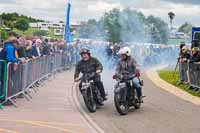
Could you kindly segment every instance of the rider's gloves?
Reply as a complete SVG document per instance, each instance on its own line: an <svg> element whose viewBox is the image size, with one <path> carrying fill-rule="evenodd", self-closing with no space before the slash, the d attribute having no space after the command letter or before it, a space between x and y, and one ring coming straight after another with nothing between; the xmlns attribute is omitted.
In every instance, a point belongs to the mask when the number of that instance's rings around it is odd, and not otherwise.
<svg viewBox="0 0 200 133"><path fill-rule="evenodd" d="M96 73L99 74L101 73L101 70L97 70Z"/></svg>

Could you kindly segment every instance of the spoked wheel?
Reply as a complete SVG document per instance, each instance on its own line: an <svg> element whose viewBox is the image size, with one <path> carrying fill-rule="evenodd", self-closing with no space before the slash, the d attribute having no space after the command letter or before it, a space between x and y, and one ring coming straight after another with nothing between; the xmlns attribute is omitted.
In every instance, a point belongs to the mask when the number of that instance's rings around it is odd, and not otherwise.
<svg viewBox="0 0 200 133"><path fill-rule="evenodd" d="M122 102L120 99L120 94L119 93L115 93L114 97L114 101L117 112L121 115L127 115L129 111L129 108L128 101Z"/></svg>
<svg viewBox="0 0 200 133"><path fill-rule="evenodd" d="M84 92L83 97L85 103L88 110L92 113L96 112L97 108L96 102L94 100L90 95L87 95L90 93Z"/></svg>

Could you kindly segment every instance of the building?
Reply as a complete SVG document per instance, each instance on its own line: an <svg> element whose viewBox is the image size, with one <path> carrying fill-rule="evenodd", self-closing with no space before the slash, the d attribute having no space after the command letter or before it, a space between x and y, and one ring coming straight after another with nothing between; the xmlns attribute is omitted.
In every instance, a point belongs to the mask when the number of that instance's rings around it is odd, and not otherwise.
<svg viewBox="0 0 200 133"><path fill-rule="evenodd" d="M29 24L31 28L39 28L40 30L49 31L51 29L55 30L54 31L54 35L61 36L63 36L65 33L65 22L61 21L57 22L47 21L46 22L42 22L32 23ZM71 28L73 29L73 33L71 34L76 34L76 31L85 23L81 22L79 23L75 23L71 24Z"/></svg>

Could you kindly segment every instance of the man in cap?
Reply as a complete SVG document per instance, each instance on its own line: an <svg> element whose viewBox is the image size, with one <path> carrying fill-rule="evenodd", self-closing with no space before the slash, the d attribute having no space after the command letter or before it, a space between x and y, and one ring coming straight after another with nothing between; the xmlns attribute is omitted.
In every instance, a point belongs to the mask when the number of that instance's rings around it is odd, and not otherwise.
<svg viewBox="0 0 200 133"><path fill-rule="evenodd" d="M75 82L76 82L80 79L78 78L80 73L84 74L88 74L95 73L94 79L93 79L95 84L99 90L103 99L106 100L107 100L105 92L103 83L102 83L100 74L103 70L103 66L102 65L96 58L92 57L91 56L90 50L89 50L85 48L83 48L80 53L80 54L82 58L82 60L77 63L75 71L74 78ZM81 88L81 83L79 87Z"/></svg>

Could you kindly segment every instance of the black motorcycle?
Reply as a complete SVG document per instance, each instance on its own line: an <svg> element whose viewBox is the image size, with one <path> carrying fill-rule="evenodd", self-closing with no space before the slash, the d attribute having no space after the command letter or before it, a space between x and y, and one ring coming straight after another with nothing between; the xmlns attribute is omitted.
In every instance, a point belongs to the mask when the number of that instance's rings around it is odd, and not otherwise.
<svg viewBox="0 0 200 133"><path fill-rule="evenodd" d="M127 115L129 111L129 108L133 106L135 109L139 109L141 107L141 103L136 96L136 89L134 88L132 80L136 77L140 78L139 77L140 73L138 72L137 74L133 75L130 76L129 73L124 73L121 75L114 75L113 78L117 80L117 83L115 84L114 91L114 102L116 109L120 115ZM141 83L142 85L142 80Z"/></svg>
<svg viewBox="0 0 200 133"><path fill-rule="evenodd" d="M87 108L91 113L96 112L97 108L97 107L102 106L104 105L104 101L99 90L95 84L94 83L93 79L96 75L96 73L91 73L93 74L85 74L80 78L81 82L80 84L81 84L80 90L84 100L85 104Z"/></svg>

